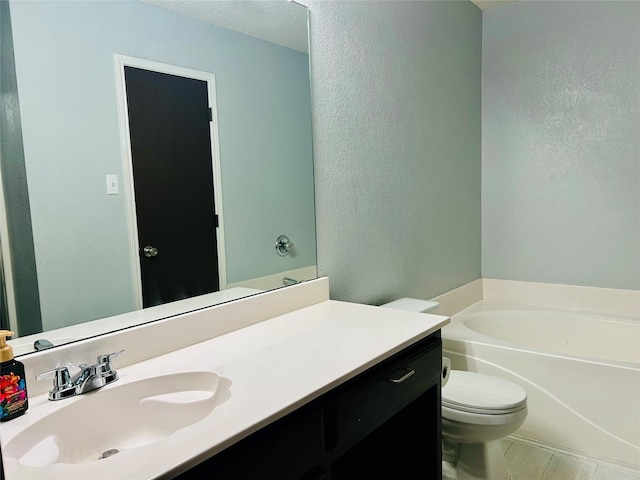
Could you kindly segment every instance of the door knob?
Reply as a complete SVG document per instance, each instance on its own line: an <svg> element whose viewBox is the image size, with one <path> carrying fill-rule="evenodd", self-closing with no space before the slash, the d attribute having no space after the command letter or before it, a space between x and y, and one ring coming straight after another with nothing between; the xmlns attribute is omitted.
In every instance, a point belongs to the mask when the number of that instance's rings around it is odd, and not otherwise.
<svg viewBox="0 0 640 480"><path fill-rule="evenodd" d="M152 257L154 257L158 255L158 251L157 248L150 246L145 246L143 250L144 255L149 258Z"/></svg>
<svg viewBox="0 0 640 480"><path fill-rule="evenodd" d="M294 244L290 242L289 238L285 235L281 235L277 238L275 246L276 252L279 256L284 256L288 255L290 251L294 248Z"/></svg>

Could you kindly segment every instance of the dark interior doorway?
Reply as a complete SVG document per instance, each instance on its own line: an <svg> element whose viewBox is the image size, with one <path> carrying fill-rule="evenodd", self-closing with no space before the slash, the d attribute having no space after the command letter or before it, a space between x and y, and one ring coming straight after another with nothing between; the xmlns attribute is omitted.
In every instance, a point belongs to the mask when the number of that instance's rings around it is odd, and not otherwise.
<svg viewBox="0 0 640 480"><path fill-rule="evenodd" d="M219 290L218 253L216 234L217 220L215 209L208 86L206 81L125 66L125 77L132 159L143 300L143 306L147 307L213 292Z"/></svg>

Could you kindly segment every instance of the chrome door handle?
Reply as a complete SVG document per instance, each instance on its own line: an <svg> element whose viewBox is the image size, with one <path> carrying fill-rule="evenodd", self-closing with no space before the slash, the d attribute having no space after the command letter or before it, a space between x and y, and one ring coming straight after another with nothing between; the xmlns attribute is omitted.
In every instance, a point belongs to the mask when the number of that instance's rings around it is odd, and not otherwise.
<svg viewBox="0 0 640 480"><path fill-rule="evenodd" d="M152 257L154 257L158 255L158 251L157 248L150 246L145 246L143 250L144 255L149 258Z"/></svg>

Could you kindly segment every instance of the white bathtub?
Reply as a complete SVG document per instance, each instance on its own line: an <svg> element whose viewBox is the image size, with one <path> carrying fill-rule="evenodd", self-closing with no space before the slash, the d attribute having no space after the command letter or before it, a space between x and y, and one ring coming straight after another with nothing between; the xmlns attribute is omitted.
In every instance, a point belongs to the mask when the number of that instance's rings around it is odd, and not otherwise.
<svg viewBox="0 0 640 480"><path fill-rule="evenodd" d="M560 447L640 468L640 318L633 316L606 316L566 309L538 307L523 308L499 303L498 309L489 301L483 300L453 316L450 324L442 330L444 355L451 359L453 368L480 372L498 376L517 383L527 390L529 415L517 435Z"/></svg>

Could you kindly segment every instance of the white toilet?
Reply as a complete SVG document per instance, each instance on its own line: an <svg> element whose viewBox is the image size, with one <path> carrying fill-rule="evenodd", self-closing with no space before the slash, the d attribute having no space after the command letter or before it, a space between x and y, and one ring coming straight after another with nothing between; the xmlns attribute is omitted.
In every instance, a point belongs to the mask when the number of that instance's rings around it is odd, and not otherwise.
<svg viewBox="0 0 640 480"><path fill-rule="evenodd" d="M516 431L527 417L526 391L515 383L493 376L459 370L451 370L447 382L443 382L442 395L443 472L443 480L507 480L511 478L506 466L500 440ZM382 305L382 307L426 313L434 313L439 306L437 302L406 298Z"/></svg>
<svg viewBox="0 0 640 480"><path fill-rule="evenodd" d="M473 372L451 370L449 378L442 390L443 475L443 480L508 480L510 476L507 469L500 440L516 431L527 417L526 391L517 384L500 378Z"/></svg>

